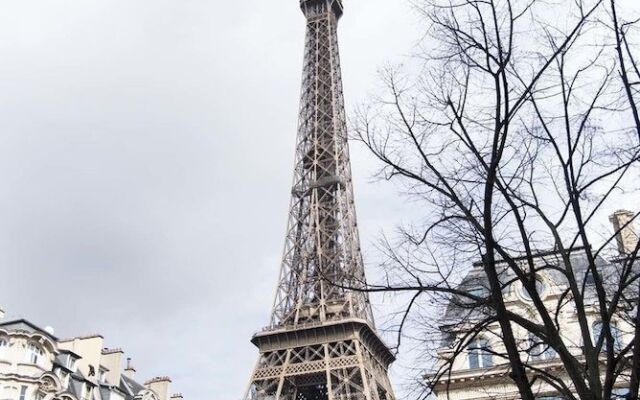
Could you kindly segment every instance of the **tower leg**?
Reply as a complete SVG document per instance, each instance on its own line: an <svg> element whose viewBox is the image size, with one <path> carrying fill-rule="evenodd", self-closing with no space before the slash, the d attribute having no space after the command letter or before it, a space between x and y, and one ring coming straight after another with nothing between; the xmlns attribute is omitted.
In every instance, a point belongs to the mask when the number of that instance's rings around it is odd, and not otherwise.
<svg viewBox="0 0 640 400"><path fill-rule="evenodd" d="M330 361L329 344L325 344L324 346L325 350L325 363L326 373L327 387L330 388L332 384L330 369ZM332 391L329 391L328 396L328 400L335 400Z"/></svg>

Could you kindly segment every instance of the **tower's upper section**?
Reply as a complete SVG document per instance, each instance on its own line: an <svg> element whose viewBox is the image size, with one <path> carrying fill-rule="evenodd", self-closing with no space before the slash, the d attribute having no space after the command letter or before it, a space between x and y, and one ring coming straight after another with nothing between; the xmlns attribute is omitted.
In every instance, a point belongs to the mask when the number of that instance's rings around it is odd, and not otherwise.
<svg viewBox="0 0 640 400"><path fill-rule="evenodd" d="M280 278L274 305L270 327L274 329L295 327L356 318L373 323L367 294L362 289L366 286L357 228L347 136L337 32L337 24L343 10L341 0L302 0L300 4L307 20L307 26L300 109L291 204Z"/></svg>
<svg viewBox="0 0 640 400"><path fill-rule="evenodd" d="M341 17L343 13L343 9L342 0L300 0L301 9L305 15L308 19L312 19L324 16L329 12L332 12L337 18Z"/></svg>

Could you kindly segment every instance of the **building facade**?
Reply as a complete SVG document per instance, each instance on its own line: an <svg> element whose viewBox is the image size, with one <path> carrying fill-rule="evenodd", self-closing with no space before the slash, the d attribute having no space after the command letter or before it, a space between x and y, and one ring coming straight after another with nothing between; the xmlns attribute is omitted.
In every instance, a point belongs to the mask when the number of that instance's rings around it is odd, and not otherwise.
<svg viewBox="0 0 640 400"><path fill-rule="evenodd" d="M451 300L439 327L443 337L437 356L436 370L448 369L446 374L430 374L426 378L438 400L511 400L520 399L519 391L510 376L510 371L504 344L500 337L501 330L497 323L490 324L474 334L468 329L483 317L481 310L464 307L465 300L454 296ZM570 386L565 366L553 349L541 340L531 336L529 332L514 324L514 331L523 361L529 370L560 378ZM598 258L597 264L604 281L616 282L620 263L624 256L633 253L639 239L629 222L635 214L625 211L618 211L610 218L617 233L617 240L621 258L608 259ZM585 281L585 304L592 340L596 343L602 331L597 302L587 270L588 263L584 249L574 249L569 256L576 275L583 274L587 277ZM566 281L561 273L552 269L541 268L542 272L537 277L537 291L548 310L556 308L567 291ZM563 341L573 355L583 360L583 337L575 311L570 307L561 308L556 317ZM502 292L508 310L536 322L538 318L529 294L517 280L513 279L515 283L507 286ZM459 288L478 297L489 297L488 285L481 263L473 266L468 274L462 281ZM612 331L617 351L633 341L636 326L626 318L613 318ZM538 380L532 385L533 393L541 400L558 400L562 398L554 387L543 380ZM560 254L553 252L539 253L535 258L536 268L560 263ZM628 392L628 374L622 373L616 384L612 397L623 399ZM637 305L637 292L634 296Z"/></svg>
<svg viewBox="0 0 640 400"><path fill-rule="evenodd" d="M125 360L123 351L119 349L109 349L104 347L104 338L100 335L92 335L59 340L50 328L43 329L24 319L10 320L6 321L2 319L4 313L0 310L0 400L171 400L182 400L182 394L170 394L170 377L157 377L140 384L136 379L136 370L132 367L130 358Z"/></svg>

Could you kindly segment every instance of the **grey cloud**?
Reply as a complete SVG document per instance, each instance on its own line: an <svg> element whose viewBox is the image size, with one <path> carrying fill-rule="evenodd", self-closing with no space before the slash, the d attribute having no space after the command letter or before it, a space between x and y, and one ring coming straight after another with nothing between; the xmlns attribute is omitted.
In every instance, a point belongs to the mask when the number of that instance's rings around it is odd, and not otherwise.
<svg viewBox="0 0 640 400"><path fill-rule="evenodd" d="M111 346L123 347L133 358L141 376L172 375L175 389L190 399L240 399L257 354L248 341L252 333L267 321L279 264L285 226L297 114L304 22L296 1L146 0L14 0L3 2L0 18L0 201L0 304L12 315L22 315L41 325L53 325L61 337L100 331ZM385 0L350 0L340 29L347 102L353 107L374 86L375 70L387 60L406 55L415 37L409 7ZM389 220L385 216L394 199L369 182L373 162L356 148L353 154L359 217L365 248Z"/></svg>

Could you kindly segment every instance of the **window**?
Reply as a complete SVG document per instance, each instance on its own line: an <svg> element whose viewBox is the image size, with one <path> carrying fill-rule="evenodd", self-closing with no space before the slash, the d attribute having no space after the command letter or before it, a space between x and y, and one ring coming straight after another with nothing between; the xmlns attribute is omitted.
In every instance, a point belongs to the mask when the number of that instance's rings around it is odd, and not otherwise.
<svg viewBox="0 0 640 400"><path fill-rule="evenodd" d="M615 389L612 394L612 399L616 400L621 399L625 399L629 396L630 390L626 388L622 388L624 389Z"/></svg>
<svg viewBox="0 0 640 400"><path fill-rule="evenodd" d="M19 400L26 400L26 396L27 386L21 386L20 393L20 395Z"/></svg>
<svg viewBox="0 0 640 400"><path fill-rule="evenodd" d="M43 350L36 345L32 343L33 344L29 344L27 351L27 361L33 364L39 365L43 360L44 356L44 354Z"/></svg>
<svg viewBox="0 0 640 400"><path fill-rule="evenodd" d="M477 286L469 289L468 293L473 296L481 298L487 298L489 295L489 291L486 287L482 286Z"/></svg>
<svg viewBox="0 0 640 400"><path fill-rule="evenodd" d="M2 358L7 355L6 354L8 347L8 343L7 339L3 338L0 338L0 358Z"/></svg>
<svg viewBox="0 0 640 400"><path fill-rule="evenodd" d="M91 398L91 387L89 386L90 385L86 383L83 385L82 396L82 400L90 400Z"/></svg>
<svg viewBox="0 0 640 400"><path fill-rule="evenodd" d="M610 322L610 328L611 332L614 342L614 350L618 351L622 350L622 344L621 333L615 322ZM592 339L594 343L594 346L597 346L599 340L602 335L603 323L600 321L598 321L593 324L592 329ZM602 349L606 351L606 344L604 341L607 339L603 339Z"/></svg>
<svg viewBox="0 0 640 400"><path fill-rule="evenodd" d="M544 283L540 280L536 280L536 291L541 297L546 291L546 287ZM521 294L523 298L530 301L532 298L527 290L523 285L521 288Z"/></svg>
<svg viewBox="0 0 640 400"><path fill-rule="evenodd" d="M528 348L529 353L533 360L550 360L556 358L557 354L553 348L548 344L534 335L530 333Z"/></svg>
<svg viewBox="0 0 640 400"><path fill-rule="evenodd" d="M67 359L66 365L68 369L74 371L75 373L75 360L69 355Z"/></svg>
<svg viewBox="0 0 640 400"><path fill-rule="evenodd" d="M34 400L44 400L45 396L45 394L41 392L38 392L35 396Z"/></svg>
<svg viewBox="0 0 640 400"><path fill-rule="evenodd" d="M622 349L622 340L621 333L617 325L618 324L613 323L610 325L611 329L612 335L614 339L614 347L617 351L621 351Z"/></svg>
<svg viewBox="0 0 640 400"><path fill-rule="evenodd" d="M469 364L469 368L474 369L481 368L485 368L493 366L493 356L491 352L491 348L488 341L484 339L476 339L471 342L467 348L468 354Z"/></svg>
<svg viewBox="0 0 640 400"><path fill-rule="evenodd" d="M61 370L60 371L60 378L63 388L67 389L69 386L69 379L70 375L68 373Z"/></svg>

